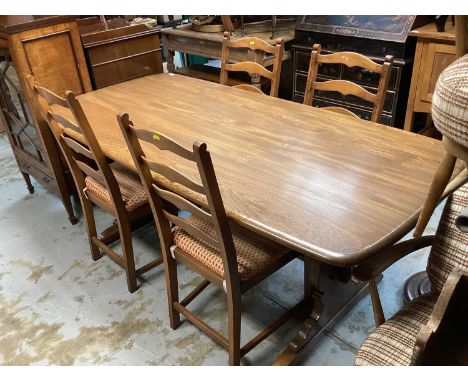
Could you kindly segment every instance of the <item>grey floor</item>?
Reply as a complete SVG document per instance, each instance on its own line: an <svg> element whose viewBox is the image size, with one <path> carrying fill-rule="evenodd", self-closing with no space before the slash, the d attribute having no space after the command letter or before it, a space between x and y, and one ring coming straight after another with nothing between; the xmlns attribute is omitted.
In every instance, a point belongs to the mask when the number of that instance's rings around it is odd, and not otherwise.
<svg viewBox="0 0 468 382"><path fill-rule="evenodd" d="M83 221L74 226L70 226L60 200L34 181L35 194L29 195L13 156L5 134L0 134L0 365L226 365L227 353L192 325L186 322L174 332L169 326L163 269L153 270L142 278L140 289L132 295L127 293L124 271L106 256L94 263L91 259ZM244 342L301 298L302 290L302 262L296 261L248 293L243 300L242 338ZM374 328L370 298L366 295L352 310L318 345L307 350L302 365L353 365L356 350ZM402 306L402 287L407 277L425 267L428 252L422 250L401 261L388 270L379 286L386 315L390 316ZM269 365L300 326L300 320L290 322L242 359L243 365ZM209 287L206 292L193 303L196 310L216 328L226 332L226 309L223 294ZM159 246L154 227L147 226L134 233L134 247L139 261L159 255ZM180 266L181 294L187 293L200 278ZM108 216L97 210L97 220L102 228L111 221ZM427 231L433 231L440 214L439 208Z"/></svg>

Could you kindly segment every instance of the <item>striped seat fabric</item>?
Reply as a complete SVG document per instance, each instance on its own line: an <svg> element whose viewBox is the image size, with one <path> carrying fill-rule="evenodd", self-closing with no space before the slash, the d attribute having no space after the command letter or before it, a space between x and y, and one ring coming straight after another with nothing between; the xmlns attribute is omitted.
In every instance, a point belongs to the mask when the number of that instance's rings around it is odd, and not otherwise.
<svg viewBox="0 0 468 382"><path fill-rule="evenodd" d="M411 360L419 331L428 321L441 290L451 272L456 268L468 273L468 234L461 231L455 226L455 220L460 214L464 208L468 206L468 184L465 184L452 195L448 199L443 211L428 260L427 270L433 291L428 295L418 297L406 305L392 317L370 334L357 353L355 363L357 365L371 365L375 366L386 365L411 365Z"/></svg>
<svg viewBox="0 0 468 382"><path fill-rule="evenodd" d="M411 365L412 354L416 343L416 339L422 326L428 322L438 297L434 292L428 295L420 296L407 304L391 318L378 327L373 333L369 335L358 351L355 360L355 365L362 366L404 366Z"/></svg>
<svg viewBox="0 0 468 382"><path fill-rule="evenodd" d="M454 268L458 268L464 272L468 272L468 233L463 232L456 227L455 221L466 207L468 207L468 184L465 184L452 195L448 200L445 207L437 230L435 239L429 257L427 267L427 271L433 291L440 292L448 277Z"/></svg>
<svg viewBox="0 0 468 382"><path fill-rule="evenodd" d="M118 183L127 212L131 212L148 203L148 202L145 190L139 179L138 175L132 173L116 163L112 163L110 166ZM91 193L98 198L105 204L113 208L112 200L109 192L106 186L89 176L86 176L85 181L87 192Z"/></svg>
<svg viewBox="0 0 468 382"><path fill-rule="evenodd" d="M230 226L237 255L238 269L240 280L245 281L249 280L265 269L274 266L283 260L287 256L293 260L294 256L290 250L270 240L264 238L231 222ZM218 249L216 249L199 239L189 234L178 226L173 229L175 246L191 256L205 267L221 277L224 277L224 269L221 254ZM210 236L216 239L216 235L214 226L194 216L191 216L186 220Z"/></svg>
<svg viewBox="0 0 468 382"><path fill-rule="evenodd" d="M435 126L443 135L448 137L465 147L468 147L468 54L455 61L444 70L440 75L437 81L432 100L432 116Z"/></svg>

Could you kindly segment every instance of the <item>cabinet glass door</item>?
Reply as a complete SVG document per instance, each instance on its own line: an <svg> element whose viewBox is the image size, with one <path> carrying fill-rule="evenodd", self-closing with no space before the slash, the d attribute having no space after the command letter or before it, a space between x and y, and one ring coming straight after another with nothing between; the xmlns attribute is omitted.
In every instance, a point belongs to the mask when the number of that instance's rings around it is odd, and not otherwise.
<svg viewBox="0 0 468 382"><path fill-rule="evenodd" d="M12 144L15 149L19 149L27 153L42 162L44 162L41 142L31 116L30 109L19 83L14 66L13 66L9 55L8 50L4 49L0 51L0 106Z"/></svg>

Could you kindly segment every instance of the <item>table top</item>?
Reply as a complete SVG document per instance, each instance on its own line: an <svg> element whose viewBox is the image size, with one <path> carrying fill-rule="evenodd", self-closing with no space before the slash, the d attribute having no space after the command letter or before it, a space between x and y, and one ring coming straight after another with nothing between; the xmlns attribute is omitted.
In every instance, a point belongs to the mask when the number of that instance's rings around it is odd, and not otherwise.
<svg viewBox="0 0 468 382"><path fill-rule="evenodd" d="M135 168L116 119L117 112L128 112L136 127L158 131L190 147L195 140L207 142L228 216L238 223L317 260L336 265L351 265L356 264L396 241L412 229L443 152L441 142L420 135L288 101L175 74L158 74L118 84L78 96L105 154L112 159L131 169ZM198 176L194 165L180 160L171 164L177 169L195 180ZM159 161L157 150L151 149L147 155Z"/></svg>
<svg viewBox="0 0 468 382"><path fill-rule="evenodd" d="M438 40L449 41L455 43L455 27L450 20L445 24L445 28L444 32L439 32L437 31L435 23L431 23L424 25L409 32L408 36L415 36L419 38L425 38Z"/></svg>
<svg viewBox="0 0 468 382"><path fill-rule="evenodd" d="M191 24L183 24L185 25L180 25L176 28L165 28L161 30L161 34L184 37L195 37L200 40L214 41L222 44L224 32L201 32L193 30ZM260 32L251 32L250 30L251 26L246 25L245 31L245 35L257 37L273 45L275 44L278 38L282 38L286 43L294 39L294 30L295 22L291 23L290 29L276 30L273 39L270 39L271 35L271 29ZM240 37L240 30L236 30L235 33L236 37Z"/></svg>
<svg viewBox="0 0 468 382"><path fill-rule="evenodd" d="M0 31L7 33L14 33L26 30L68 22L78 19L78 16L55 16L35 15L37 16L29 15L0 15Z"/></svg>

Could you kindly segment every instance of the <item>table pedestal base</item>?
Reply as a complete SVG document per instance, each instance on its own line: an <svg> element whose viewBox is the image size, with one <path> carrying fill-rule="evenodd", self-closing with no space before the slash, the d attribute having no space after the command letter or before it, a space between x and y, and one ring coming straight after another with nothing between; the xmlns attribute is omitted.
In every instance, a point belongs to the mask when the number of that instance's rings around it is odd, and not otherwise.
<svg viewBox="0 0 468 382"><path fill-rule="evenodd" d="M306 273L309 268L309 274L311 278L309 286L310 296L310 313L304 322L299 332L277 358L273 365L285 366L295 364L299 361L306 348L310 348L319 342L325 333L331 329L336 323L340 321L343 317L368 291L367 284L351 280L351 273L349 268L338 268L314 262L308 267L305 263Z"/></svg>
<svg viewBox="0 0 468 382"><path fill-rule="evenodd" d="M422 271L415 274L408 278L404 286L404 297L405 303L407 303L415 298L428 293L431 291L431 284L426 271Z"/></svg>

